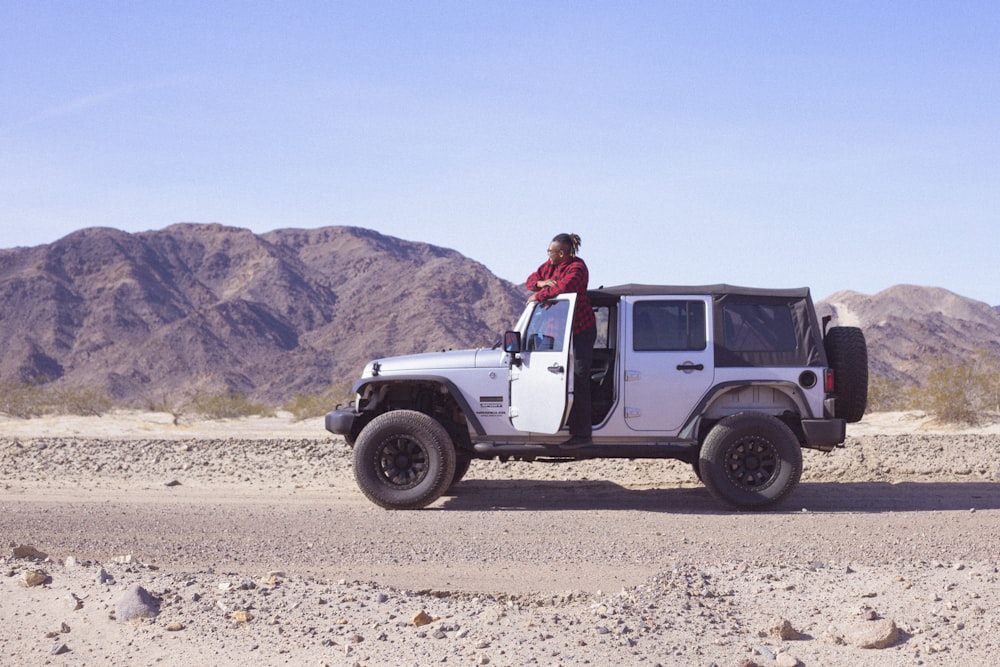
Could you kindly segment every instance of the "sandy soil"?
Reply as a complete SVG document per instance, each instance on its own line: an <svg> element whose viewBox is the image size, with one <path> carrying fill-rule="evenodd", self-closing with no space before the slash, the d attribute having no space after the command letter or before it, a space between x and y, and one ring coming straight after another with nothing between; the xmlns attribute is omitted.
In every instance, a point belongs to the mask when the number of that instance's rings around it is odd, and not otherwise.
<svg viewBox="0 0 1000 667"><path fill-rule="evenodd" d="M722 512L684 464L660 461L594 461L555 465L476 462L463 482L426 511L387 512L368 503L353 484L348 446L323 432L320 420L254 419L173 425L168 415L132 413L104 417L0 421L0 665L262 664L355 665L606 665L991 665L1000 641L994 610L1000 605L1000 425L969 429L938 428L921 413L885 413L851 426L846 448L827 454L806 451L804 481L780 509L763 513ZM155 616L127 622L124 604L136 584L149 594Z"/></svg>

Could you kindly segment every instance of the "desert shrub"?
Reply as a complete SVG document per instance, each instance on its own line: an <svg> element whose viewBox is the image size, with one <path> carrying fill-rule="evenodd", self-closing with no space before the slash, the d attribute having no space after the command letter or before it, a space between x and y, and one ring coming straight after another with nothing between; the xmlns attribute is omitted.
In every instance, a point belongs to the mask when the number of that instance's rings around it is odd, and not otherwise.
<svg viewBox="0 0 1000 667"><path fill-rule="evenodd" d="M251 401L244 393L233 391L229 391L221 394L208 394L200 393L193 398L192 403L194 411L204 417L211 419L217 419L236 418L250 416L273 416L274 412L269 406Z"/></svg>
<svg viewBox="0 0 1000 667"><path fill-rule="evenodd" d="M284 404L283 409L291 413L296 421L300 421L321 415L330 410L332 407L329 397L324 394L298 394Z"/></svg>
<svg viewBox="0 0 1000 667"><path fill-rule="evenodd" d="M62 414L86 416L100 416L108 412L114 406L111 398L104 392L91 388L71 386L70 387L52 388L46 392L50 409L50 414Z"/></svg>
<svg viewBox="0 0 1000 667"><path fill-rule="evenodd" d="M973 360L961 362L943 357L936 359L926 379L916 395L918 405L942 421L959 424L977 424L988 414L997 410L999 388L996 376L1000 369L1000 359L991 353L980 349Z"/></svg>
<svg viewBox="0 0 1000 667"><path fill-rule="evenodd" d="M113 408L113 402L107 394L99 390L87 387L73 386L60 387L34 382L23 382L12 380L0 381L0 412L10 416L25 419L47 415L66 415L101 416Z"/></svg>
<svg viewBox="0 0 1000 667"><path fill-rule="evenodd" d="M914 398L914 385L895 380L879 375L870 377L868 389L867 413L902 410L912 407Z"/></svg>
<svg viewBox="0 0 1000 667"><path fill-rule="evenodd" d="M0 412L9 416L24 419L40 416L46 413L46 406L41 386L33 383L28 383L12 380L0 381Z"/></svg>
<svg viewBox="0 0 1000 667"><path fill-rule="evenodd" d="M322 392L310 394L298 394L284 404L282 408L291 413L296 421L301 421L307 419L321 416L333 409L339 404L344 404L349 400L350 392L350 384L345 384L341 387L331 387Z"/></svg>

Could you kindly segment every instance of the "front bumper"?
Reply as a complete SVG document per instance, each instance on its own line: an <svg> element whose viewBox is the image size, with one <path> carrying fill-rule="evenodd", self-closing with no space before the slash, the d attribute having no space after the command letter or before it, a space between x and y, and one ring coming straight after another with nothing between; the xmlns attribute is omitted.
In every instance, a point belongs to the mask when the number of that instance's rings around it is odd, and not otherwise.
<svg viewBox="0 0 1000 667"><path fill-rule="evenodd" d="M351 436L353 425L359 414L352 408L334 410L325 414L325 427L327 431L338 435L347 436Z"/></svg>

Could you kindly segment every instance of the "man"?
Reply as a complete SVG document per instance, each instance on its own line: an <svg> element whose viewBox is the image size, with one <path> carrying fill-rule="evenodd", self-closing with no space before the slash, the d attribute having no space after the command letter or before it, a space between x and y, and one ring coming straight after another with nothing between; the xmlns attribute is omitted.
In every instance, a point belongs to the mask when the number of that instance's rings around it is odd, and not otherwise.
<svg viewBox="0 0 1000 667"><path fill-rule="evenodd" d="M576 306L572 327L572 341L575 358L574 368L574 401L567 423L571 437L560 445L566 448L584 447L592 442L592 427L590 378L593 356L593 348L596 338L596 321L587 292L589 279L589 273L585 262L576 255L581 243L579 235L563 233L554 237L549 245L547 261L528 277L526 287L533 292L528 302L544 301L560 294L573 293L577 295Z"/></svg>

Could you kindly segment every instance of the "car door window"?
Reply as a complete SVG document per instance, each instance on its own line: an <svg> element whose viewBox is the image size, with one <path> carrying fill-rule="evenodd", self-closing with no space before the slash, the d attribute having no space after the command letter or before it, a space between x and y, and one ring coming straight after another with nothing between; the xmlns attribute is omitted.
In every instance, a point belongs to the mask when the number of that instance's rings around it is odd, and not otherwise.
<svg viewBox="0 0 1000 667"><path fill-rule="evenodd" d="M564 338L566 327L566 320L569 310L569 305L567 301L547 301L538 304L533 312L527 328L526 350L530 352L535 350L561 352L565 344Z"/></svg>
<svg viewBox="0 0 1000 667"><path fill-rule="evenodd" d="M693 351L704 350L706 346L705 303L701 301L678 300L676 301L642 301L635 304L633 315L633 350L638 351Z"/></svg>

